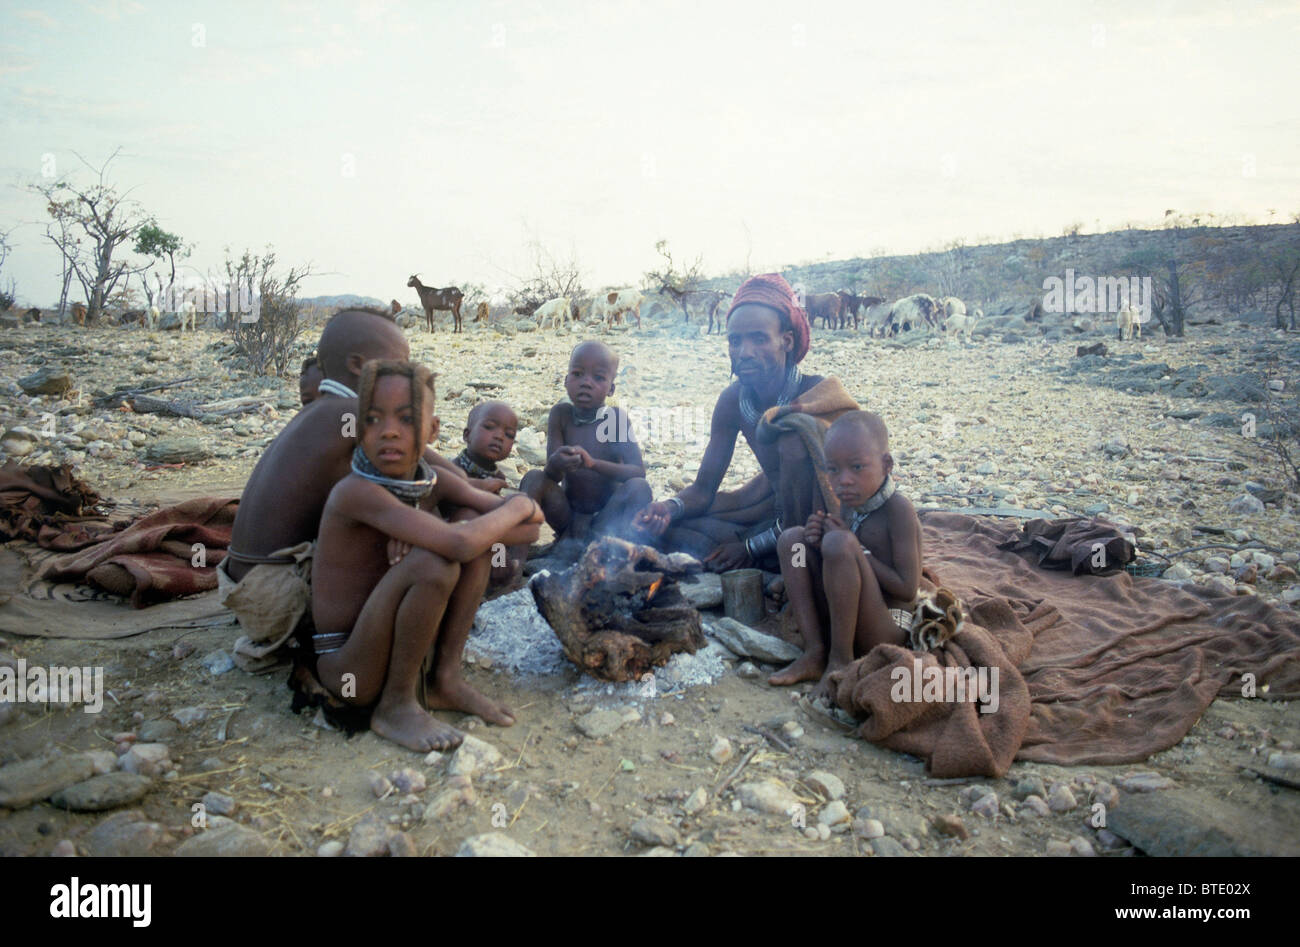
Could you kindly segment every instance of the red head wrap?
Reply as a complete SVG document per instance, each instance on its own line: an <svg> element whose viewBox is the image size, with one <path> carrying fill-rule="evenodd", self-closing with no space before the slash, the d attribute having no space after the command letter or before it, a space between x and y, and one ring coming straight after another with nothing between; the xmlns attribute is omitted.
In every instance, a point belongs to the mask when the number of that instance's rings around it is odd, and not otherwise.
<svg viewBox="0 0 1300 947"><path fill-rule="evenodd" d="M737 307L747 304L759 304L775 310L780 316L782 331L792 331L794 338L793 358L795 363L802 361L810 349L810 325L806 312L799 304L789 283L778 273L756 275L747 281L736 291L727 314L728 320Z"/></svg>

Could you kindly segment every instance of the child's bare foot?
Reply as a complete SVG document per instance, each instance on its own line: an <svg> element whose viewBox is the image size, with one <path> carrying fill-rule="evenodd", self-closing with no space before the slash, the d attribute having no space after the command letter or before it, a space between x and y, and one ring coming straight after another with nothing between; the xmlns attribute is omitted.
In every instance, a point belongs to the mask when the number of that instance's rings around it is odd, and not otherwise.
<svg viewBox="0 0 1300 947"><path fill-rule="evenodd" d="M426 698L428 710L455 710L478 716L489 723L508 727L515 723L515 717L507 706L491 699L473 688L458 676L448 680L439 680L430 676Z"/></svg>
<svg viewBox="0 0 1300 947"><path fill-rule="evenodd" d="M417 752L428 752L432 750L447 750L459 746L463 739L463 734L449 725L437 720L412 701L392 707L377 706L371 716L371 728L377 735Z"/></svg>
<svg viewBox="0 0 1300 947"><path fill-rule="evenodd" d="M816 652L805 652L801 657L783 669L770 676L768 680L769 684L775 686L788 686L802 682L820 679L826 670L826 659L824 654Z"/></svg>

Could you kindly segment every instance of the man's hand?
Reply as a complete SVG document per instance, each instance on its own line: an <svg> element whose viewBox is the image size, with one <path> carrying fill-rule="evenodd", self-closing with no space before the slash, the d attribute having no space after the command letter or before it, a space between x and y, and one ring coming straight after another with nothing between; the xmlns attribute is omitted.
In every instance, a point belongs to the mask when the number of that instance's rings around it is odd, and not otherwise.
<svg viewBox="0 0 1300 947"><path fill-rule="evenodd" d="M750 565L752 561L748 551L743 541L737 541L720 545L702 561L710 571L720 573Z"/></svg>
<svg viewBox="0 0 1300 947"><path fill-rule="evenodd" d="M398 564L412 548L412 546L394 538L389 538L387 545L387 556L390 567Z"/></svg>
<svg viewBox="0 0 1300 947"><path fill-rule="evenodd" d="M639 511L633 519L633 526L653 536L660 536L667 530L671 522L671 515L674 509L672 504L660 501L650 503Z"/></svg>

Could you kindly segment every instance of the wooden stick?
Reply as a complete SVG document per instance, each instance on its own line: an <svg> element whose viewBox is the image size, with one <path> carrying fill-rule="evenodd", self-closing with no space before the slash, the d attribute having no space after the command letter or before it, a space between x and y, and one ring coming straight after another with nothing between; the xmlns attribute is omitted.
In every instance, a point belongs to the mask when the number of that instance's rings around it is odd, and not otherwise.
<svg viewBox="0 0 1300 947"><path fill-rule="evenodd" d="M743 729L748 732L754 733L763 737L776 748L781 750L789 755L795 755L793 748L788 745L773 733L764 728L749 725L745 725Z"/></svg>
<svg viewBox="0 0 1300 947"><path fill-rule="evenodd" d="M727 779L716 789L714 794L715 798L719 797L730 785L734 781L756 753L759 747L755 745L746 754L741 760L739 764Z"/></svg>

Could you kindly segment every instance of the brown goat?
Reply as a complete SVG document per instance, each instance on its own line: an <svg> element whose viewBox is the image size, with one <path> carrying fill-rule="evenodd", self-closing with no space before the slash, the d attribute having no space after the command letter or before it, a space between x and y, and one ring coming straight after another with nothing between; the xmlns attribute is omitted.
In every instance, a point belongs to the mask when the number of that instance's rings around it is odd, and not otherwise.
<svg viewBox="0 0 1300 947"><path fill-rule="evenodd" d="M437 288L424 286L415 273L408 281L408 287L416 289L426 315L429 333L435 331L433 312L437 310L451 312L454 320L454 332L462 332L462 318L460 310L463 294L458 287Z"/></svg>

